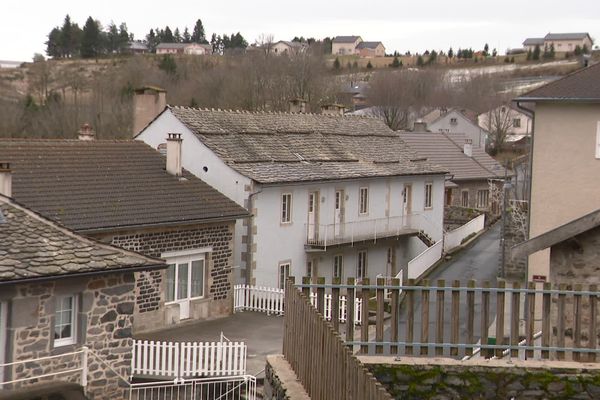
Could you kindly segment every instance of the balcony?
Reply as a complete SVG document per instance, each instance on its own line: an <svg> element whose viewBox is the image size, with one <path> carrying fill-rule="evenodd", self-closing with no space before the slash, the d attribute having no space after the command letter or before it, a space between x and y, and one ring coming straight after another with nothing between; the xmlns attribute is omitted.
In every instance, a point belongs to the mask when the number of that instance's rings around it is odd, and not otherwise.
<svg viewBox="0 0 600 400"><path fill-rule="evenodd" d="M354 244L375 243L379 240L413 236L424 236L425 241L427 235L423 235L423 232L432 232L434 224L421 214L407 214L409 215L347 222L336 224L305 224L306 239L305 246L306 251L323 251L331 247L353 246Z"/></svg>

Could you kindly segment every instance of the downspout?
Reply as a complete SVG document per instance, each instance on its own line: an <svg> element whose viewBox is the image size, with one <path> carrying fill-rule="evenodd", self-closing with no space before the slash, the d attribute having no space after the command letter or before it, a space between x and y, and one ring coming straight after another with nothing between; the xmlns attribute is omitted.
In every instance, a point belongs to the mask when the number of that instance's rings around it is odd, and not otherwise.
<svg viewBox="0 0 600 400"><path fill-rule="evenodd" d="M251 192L248 196L248 211L250 212L250 216L248 219L247 229L246 258L246 284L251 285L252 283L252 271L253 253L252 249L253 245L253 228L255 220L255 217L252 211L254 208L254 196L262 192L262 188L258 190Z"/></svg>

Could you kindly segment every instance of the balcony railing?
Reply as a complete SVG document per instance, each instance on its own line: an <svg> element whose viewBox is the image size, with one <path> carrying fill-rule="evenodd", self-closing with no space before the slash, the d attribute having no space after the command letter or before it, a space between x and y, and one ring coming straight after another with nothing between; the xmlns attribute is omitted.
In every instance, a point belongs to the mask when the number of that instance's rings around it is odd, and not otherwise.
<svg viewBox="0 0 600 400"><path fill-rule="evenodd" d="M329 224L305 224L306 238L306 247L314 249L325 249L330 246L349 245L360 242L371 241L375 242L380 239L402 236L408 236L417 235L421 230L431 235L435 233L435 226L425 215L415 213L401 216L390 217Z"/></svg>

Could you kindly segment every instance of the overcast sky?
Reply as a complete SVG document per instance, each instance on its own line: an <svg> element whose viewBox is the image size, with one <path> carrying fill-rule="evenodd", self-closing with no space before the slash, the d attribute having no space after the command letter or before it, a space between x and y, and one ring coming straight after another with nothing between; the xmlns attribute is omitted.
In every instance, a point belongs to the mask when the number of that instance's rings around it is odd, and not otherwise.
<svg viewBox="0 0 600 400"><path fill-rule="evenodd" d="M113 20L117 25L125 21L136 39L143 39L151 27L192 28L197 18L202 18L208 37L213 32L220 34L240 31L250 44L261 34L273 34L277 40L301 36L318 38L339 35L360 35L365 40L381 40L388 52L423 51L427 49L446 50L451 46L455 49L462 47L481 49L486 42L503 53L505 49L519 47L524 38L542 36L549 32L589 32L594 39L600 40L600 0L504 0L500 1L478 0L362 0L315 0L289 1L282 0L174 1L162 1L102 0L98 1L64 0L2 1L0 7L0 59L8 60L29 61L36 52L44 54L47 35L52 28L61 24L67 12L81 28L89 15L107 25Z"/></svg>

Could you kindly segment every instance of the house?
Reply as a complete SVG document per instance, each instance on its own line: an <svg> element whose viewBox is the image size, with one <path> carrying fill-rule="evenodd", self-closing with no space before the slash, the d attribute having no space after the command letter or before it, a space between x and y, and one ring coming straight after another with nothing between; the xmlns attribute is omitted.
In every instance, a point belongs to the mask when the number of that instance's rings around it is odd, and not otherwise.
<svg viewBox="0 0 600 400"><path fill-rule="evenodd" d="M138 41L129 41L126 51L131 54L145 54L150 52L148 47L147 44L141 41L137 40Z"/></svg>
<svg viewBox="0 0 600 400"><path fill-rule="evenodd" d="M595 183L600 175L600 85L600 63L579 70L551 83L529 92L515 99L517 105L531 109L534 113L534 128L532 141L529 238L534 239L594 212L600 208L600 191ZM528 279L548 280L551 275L551 249L544 248L529 255Z"/></svg>
<svg viewBox="0 0 600 400"><path fill-rule="evenodd" d="M385 57L385 48L382 42L378 41L372 42L368 42L364 41L359 43L356 47L356 49L360 57L368 57L366 58L375 57Z"/></svg>
<svg viewBox="0 0 600 400"><path fill-rule="evenodd" d="M94 135L89 129L80 131L80 140L0 139L0 158L11 163L12 175L12 191L14 199L44 216L82 235L149 256L166 260L169 266L168 270L136 272L135 294L138 300L134 312L134 331L138 332L167 327L187 320L216 318L232 313L232 264L234 227L236 220L248 216L244 209L207 184L181 168L180 160L181 140L175 136L166 141L166 157L139 141L94 140Z"/></svg>
<svg viewBox="0 0 600 400"><path fill-rule="evenodd" d="M428 130L432 132L436 132L449 133L453 134L458 133L464 134L472 143L474 147L482 148L486 147L488 132L477 124L477 117L475 112L471 110L463 108L458 108L436 107L420 118L424 125L417 124L418 130Z"/></svg>
<svg viewBox="0 0 600 400"><path fill-rule="evenodd" d="M556 52L573 52L578 47L583 50L584 48L591 50L593 43L593 41L589 33L548 33L544 38L528 38L522 43L526 51L534 51L537 46L543 51L545 47L549 48L553 45Z"/></svg>
<svg viewBox="0 0 600 400"><path fill-rule="evenodd" d="M133 318L136 301L135 273L159 273L167 267L164 261L131 252L84 237L46 218L6 196L10 191L0 196L0 392L6 394L9 390L42 381L74 378L65 371L82 367L81 355L82 347L86 345L91 354L87 356L88 379L87 392L90 399L124 398L126 394L121 378L114 371L127 378L130 374ZM7 164L2 163L0 173L4 192L10 185L5 184L10 177ZM1 383L31 378L36 379L3 385Z"/></svg>
<svg viewBox="0 0 600 400"><path fill-rule="evenodd" d="M404 132L399 134L400 138L412 149L417 152L419 156L426 157L427 161L441 166L449 172L450 178L447 182L445 192L445 205L488 210L492 209L492 200L490 194L490 179L497 182L504 179L505 169L485 152L484 148L473 146L467 135L454 133Z"/></svg>
<svg viewBox="0 0 600 400"><path fill-rule="evenodd" d="M332 55L353 55L357 54L357 46L364 40L359 36L336 36L332 41Z"/></svg>
<svg viewBox="0 0 600 400"><path fill-rule="evenodd" d="M156 48L156 54L176 54L199 55L208 55L213 53L212 47L210 44L188 43L160 43Z"/></svg>
<svg viewBox="0 0 600 400"><path fill-rule="evenodd" d="M236 227L236 261L245 269L247 284L283 288L286 275L309 276L374 278L379 274L390 276L406 270L407 262L442 237L445 170L420 160L380 119L337 115L294 113L274 113L210 110L181 107L168 107L135 138L155 148L162 146L168 132L180 132L184 144L182 162L186 169L248 209L253 214L249 221Z"/></svg>
<svg viewBox="0 0 600 400"><path fill-rule="evenodd" d="M527 113L510 104L503 104L499 106L478 115L477 119L479 126L489 132L499 130L511 136L521 136L517 139L510 140L508 141L520 140L524 136L530 136L532 129L532 117Z"/></svg>
<svg viewBox="0 0 600 400"><path fill-rule="evenodd" d="M270 52L277 54L292 54L305 51L309 47L307 43L302 42L288 41L279 41L274 43L271 48Z"/></svg>

